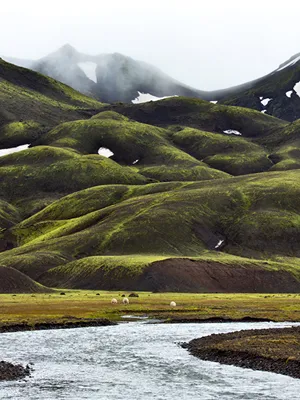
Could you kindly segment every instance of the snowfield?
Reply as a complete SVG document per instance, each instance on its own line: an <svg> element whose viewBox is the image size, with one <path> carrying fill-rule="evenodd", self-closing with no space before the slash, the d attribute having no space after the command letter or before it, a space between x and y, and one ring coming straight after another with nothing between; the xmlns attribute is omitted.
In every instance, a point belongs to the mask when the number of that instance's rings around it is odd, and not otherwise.
<svg viewBox="0 0 300 400"><path fill-rule="evenodd" d="M152 101L157 101L168 98L175 97L179 97L176 95L172 96L158 97L154 96L149 93L146 93L138 92L139 96L133 100L132 101L133 104L138 104L147 102Z"/></svg>
<svg viewBox="0 0 300 400"><path fill-rule="evenodd" d="M239 131L230 129L226 130L223 131L223 132L229 135L231 135L231 134L240 136L242 135Z"/></svg>
<svg viewBox="0 0 300 400"><path fill-rule="evenodd" d="M114 153L109 149L104 147L100 147L98 151L98 154L107 158L108 158L114 155Z"/></svg>
<svg viewBox="0 0 300 400"><path fill-rule="evenodd" d="M13 148L3 149L0 150L0 157L17 152L19 152L28 149L28 148L30 145L31 144L27 144L19 146Z"/></svg>

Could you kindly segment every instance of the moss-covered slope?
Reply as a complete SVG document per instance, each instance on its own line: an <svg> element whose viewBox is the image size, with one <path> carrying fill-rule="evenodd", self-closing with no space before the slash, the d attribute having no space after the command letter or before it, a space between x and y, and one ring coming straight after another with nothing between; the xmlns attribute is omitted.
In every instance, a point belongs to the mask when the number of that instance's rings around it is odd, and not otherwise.
<svg viewBox="0 0 300 400"><path fill-rule="evenodd" d="M97 109L102 105L95 100L85 96L69 87L53 79L27 69L15 66L0 59L0 145L2 148L15 146L22 144L29 143L35 139L48 128L54 126L60 122L89 117L90 115L86 109Z"/></svg>
<svg viewBox="0 0 300 400"><path fill-rule="evenodd" d="M85 268L90 269L89 257L102 255L104 264L106 257L136 254L140 255L139 263L128 263L134 270L149 264L149 256L158 258L175 257L198 257L212 250L216 258L220 249L225 254L222 262L231 265L234 261L231 255L260 259L260 268L264 268L264 260L271 259L275 262L281 257L300 257L300 252L298 244L300 239L299 171L266 173L222 180L215 180L213 187L210 182L165 184L129 187L122 185L93 188L71 195L54 203L34 216L16 225L5 232L3 236L17 247L1 254L0 262L20 270L36 280L49 269L64 265L68 261L86 258ZM290 264L287 259L274 264L273 268L287 270L299 277L299 270L295 261ZM247 267L251 262L239 258L239 263ZM87 203L86 209L79 205Z"/></svg>
<svg viewBox="0 0 300 400"><path fill-rule="evenodd" d="M0 128L3 143L18 144L30 138L31 148L0 158L0 265L13 268L46 285L93 288L138 288L153 290L180 290L180 276L182 280L181 289L198 291L245 290L238 284L248 276L251 283L247 290L276 290L284 279L283 291L291 284L294 292L300 280L300 219L298 153L298 122L290 124L255 111L236 107L221 106L194 99L176 98L137 106L125 105L105 106L70 93L71 89L41 76L40 88L35 89L31 80L40 78L37 74L17 69L14 74L24 73L26 78L18 87L21 96L38 91L37 102L45 114L37 111L33 103L25 101L23 111L20 106L22 98L16 97L15 117L8 117ZM61 114L51 107L61 91L63 105ZM109 159L98 154L99 147L109 148L114 154ZM81 107L100 107L90 110L91 119L79 115ZM220 283L224 274L233 276L225 286ZM10 77L8 87L19 82ZM175 279L171 282L173 260ZM268 286L268 279L273 279L274 285ZM20 121L24 110L26 121ZM47 118L53 112L56 118ZM204 278L207 284L200 284Z"/></svg>
<svg viewBox="0 0 300 400"><path fill-rule="evenodd" d="M258 137L266 134L272 129L285 126L288 124L281 120L251 109L247 109L240 107L227 106L211 103L203 100L181 97L173 97L165 100L134 105L135 104L124 104L120 103L116 104L103 106L103 110L109 110L117 112L137 121L160 126L181 125L214 132L222 133L226 130L236 130L246 137Z"/></svg>

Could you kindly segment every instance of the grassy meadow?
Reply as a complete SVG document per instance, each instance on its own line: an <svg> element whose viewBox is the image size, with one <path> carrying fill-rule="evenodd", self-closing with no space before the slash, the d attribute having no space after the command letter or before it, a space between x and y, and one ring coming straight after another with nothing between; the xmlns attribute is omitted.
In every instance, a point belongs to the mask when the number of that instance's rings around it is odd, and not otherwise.
<svg viewBox="0 0 300 400"><path fill-rule="evenodd" d="M129 295L129 293L123 292L64 290L46 294L0 294L0 326L24 323L33 324L43 322L66 322L78 319L92 319L105 318L115 321L121 321L124 315L146 316L169 321L176 320L198 320L215 317L234 319L240 319L246 317L270 319L276 321L300 321L300 294L208 294L176 293L160 293L138 292L139 297L129 297L130 304L122 305L122 294ZM111 298L115 298L119 301L117 305L111 305ZM170 301L175 301L177 305L175 308L170 307Z"/></svg>

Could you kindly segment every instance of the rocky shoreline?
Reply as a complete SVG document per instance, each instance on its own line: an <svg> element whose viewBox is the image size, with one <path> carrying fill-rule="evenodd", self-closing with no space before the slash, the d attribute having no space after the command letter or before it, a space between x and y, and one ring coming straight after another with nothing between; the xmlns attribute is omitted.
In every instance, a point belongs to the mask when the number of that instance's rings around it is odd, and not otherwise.
<svg viewBox="0 0 300 400"><path fill-rule="evenodd" d="M25 378L30 376L32 369L28 364L25 368L19 364L13 364L9 362L4 361L0 361L0 381L6 381L17 380Z"/></svg>
<svg viewBox="0 0 300 400"><path fill-rule="evenodd" d="M69 321L59 321L39 322L34 324L30 324L26 322L22 323L14 324L6 324L0 325L0 333L16 332L27 331L44 330L57 329L69 329L87 327L109 326L113 325L117 325L117 323L113 321L106 319L79 319L73 321L67 320Z"/></svg>
<svg viewBox="0 0 300 400"><path fill-rule="evenodd" d="M199 339L195 339L188 343L182 344L182 347L187 348L191 354L203 360L218 362L222 364L232 365L244 368L271 372L290 376L294 378L300 378L300 327L291 327L293 328L247 330L225 334L215 334L205 337Z"/></svg>

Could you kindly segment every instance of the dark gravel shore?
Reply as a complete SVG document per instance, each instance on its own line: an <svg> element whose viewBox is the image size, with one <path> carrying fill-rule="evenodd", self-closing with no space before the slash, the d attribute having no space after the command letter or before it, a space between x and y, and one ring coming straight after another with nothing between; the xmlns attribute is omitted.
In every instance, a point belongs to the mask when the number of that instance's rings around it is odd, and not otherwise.
<svg viewBox="0 0 300 400"><path fill-rule="evenodd" d="M199 339L195 339L188 343L181 345L193 355L203 360L219 362L219 363L257 370L267 371L287 375L296 378L300 378L300 327L294 327L290 328L253 330L247 330L225 334L216 334L205 337Z"/></svg>
<svg viewBox="0 0 300 400"><path fill-rule="evenodd" d="M28 364L25 368L21 365L15 365L11 363L3 361L0 361L0 381L16 380L28 377L30 374L32 370Z"/></svg>
<svg viewBox="0 0 300 400"><path fill-rule="evenodd" d="M98 319L88 320L78 319L78 320L62 322L55 321L49 322L44 322L32 324L25 323L14 324L0 325L0 333L13 332L26 331L39 330L62 329L68 329L86 327L92 327L103 326L116 325L116 323L107 319Z"/></svg>

